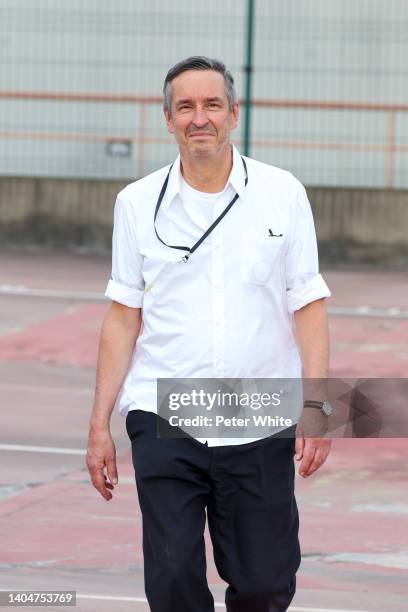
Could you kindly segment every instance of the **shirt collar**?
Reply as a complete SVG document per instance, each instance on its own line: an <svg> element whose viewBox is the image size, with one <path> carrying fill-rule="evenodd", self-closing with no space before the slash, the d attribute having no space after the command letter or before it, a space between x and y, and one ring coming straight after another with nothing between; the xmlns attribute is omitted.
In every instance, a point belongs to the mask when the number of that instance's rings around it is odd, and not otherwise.
<svg viewBox="0 0 408 612"><path fill-rule="evenodd" d="M241 199L244 199L245 193L245 181L246 175L243 163L239 152L237 148L232 144L233 156L233 166L229 177L229 181L232 186Z"/></svg>
<svg viewBox="0 0 408 612"><path fill-rule="evenodd" d="M241 157L239 152L235 146L231 144L233 155L233 165L227 183L232 184L231 185L240 198L243 199L245 192L245 172ZM181 185L180 156L179 154L172 166L167 187L165 196L161 206L162 210L167 209L176 196L180 194Z"/></svg>

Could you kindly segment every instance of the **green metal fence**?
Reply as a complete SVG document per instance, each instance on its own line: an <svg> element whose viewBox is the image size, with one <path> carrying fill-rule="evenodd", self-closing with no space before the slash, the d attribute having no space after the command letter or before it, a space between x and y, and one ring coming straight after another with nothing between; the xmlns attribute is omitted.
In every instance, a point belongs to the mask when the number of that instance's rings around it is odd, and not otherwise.
<svg viewBox="0 0 408 612"><path fill-rule="evenodd" d="M171 161L178 151L165 129L160 100L163 79L170 65L189 55L202 54L223 59L234 75L242 107L240 126L234 134L236 145L258 159L292 171L307 185L407 188L408 118L408 36L406 2L402 0L315 0L311 2L264 0L207 0L205 4L191 1L93 0L0 0L0 171L1 175L135 179ZM253 98L251 115L244 101Z"/></svg>

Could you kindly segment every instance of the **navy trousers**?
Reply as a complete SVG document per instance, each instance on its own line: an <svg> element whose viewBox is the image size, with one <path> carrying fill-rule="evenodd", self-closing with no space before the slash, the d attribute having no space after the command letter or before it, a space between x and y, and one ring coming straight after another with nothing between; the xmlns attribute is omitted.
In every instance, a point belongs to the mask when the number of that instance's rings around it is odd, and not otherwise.
<svg viewBox="0 0 408 612"><path fill-rule="evenodd" d="M132 456L139 502L142 515L145 589L151 612L214 612L214 600L207 583L204 533L207 510L208 527L212 542L215 565L220 576L228 585L225 595L226 611L231 612L285 612L288 608L296 590L296 573L301 561L298 536L299 518L294 492L294 461L295 439L275 435L255 442L219 447L210 447L190 437L178 438L157 437L157 422L161 417L148 411L132 410L127 414L126 427L132 446Z"/></svg>

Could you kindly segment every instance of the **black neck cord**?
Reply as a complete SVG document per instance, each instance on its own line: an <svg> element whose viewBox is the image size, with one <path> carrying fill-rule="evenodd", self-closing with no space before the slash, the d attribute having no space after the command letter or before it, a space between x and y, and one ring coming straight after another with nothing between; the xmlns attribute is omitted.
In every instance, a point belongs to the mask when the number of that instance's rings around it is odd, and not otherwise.
<svg viewBox="0 0 408 612"><path fill-rule="evenodd" d="M154 228L157 238L166 246L176 249L183 250L189 252L182 259L181 261L187 262L189 257L201 244L228 212L237 200L239 196L237 193L224 210L210 226L196 243L192 247L176 245L170 245L161 239L157 231L155 223L158 212L168 185L168 183L173 164L172 164L169 169L167 176L163 184L158 198L154 215ZM241 155L241 157L245 172L245 188L248 183L248 176L247 167L244 159Z"/></svg>

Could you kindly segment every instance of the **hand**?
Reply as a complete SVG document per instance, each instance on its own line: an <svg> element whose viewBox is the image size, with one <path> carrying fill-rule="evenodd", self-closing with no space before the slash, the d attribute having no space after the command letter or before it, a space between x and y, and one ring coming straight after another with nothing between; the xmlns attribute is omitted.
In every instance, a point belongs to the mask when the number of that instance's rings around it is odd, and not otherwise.
<svg viewBox="0 0 408 612"><path fill-rule="evenodd" d="M296 450L295 459L298 461L302 460L299 469L299 475L303 477L309 476L319 468L326 460L329 454L331 448L332 440L323 438L313 437L304 438L304 432L301 421L296 428Z"/></svg>
<svg viewBox="0 0 408 612"><path fill-rule="evenodd" d="M110 490L113 490L118 481L118 476L116 464L116 449L109 430L91 427L88 440L86 464L91 478L92 484L107 501L113 498ZM103 471L105 465L107 468L107 477ZM108 475L109 481L107 480Z"/></svg>

